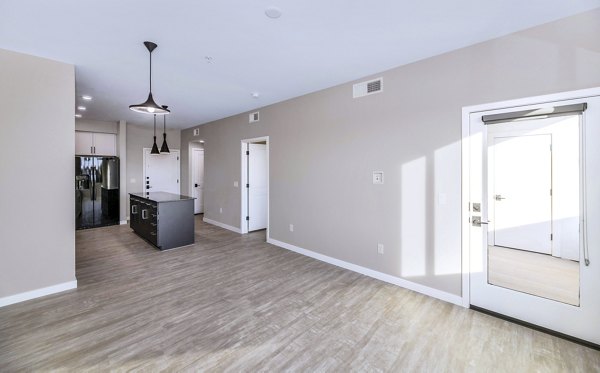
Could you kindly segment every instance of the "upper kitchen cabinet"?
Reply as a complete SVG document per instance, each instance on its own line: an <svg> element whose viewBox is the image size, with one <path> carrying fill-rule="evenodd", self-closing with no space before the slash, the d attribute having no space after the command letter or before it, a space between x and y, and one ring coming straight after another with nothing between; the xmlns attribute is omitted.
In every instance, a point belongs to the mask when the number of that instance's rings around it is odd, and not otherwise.
<svg viewBox="0 0 600 373"><path fill-rule="evenodd" d="M76 131L75 136L75 154L78 155L117 156L116 142L117 144L116 134L87 132L81 131Z"/></svg>

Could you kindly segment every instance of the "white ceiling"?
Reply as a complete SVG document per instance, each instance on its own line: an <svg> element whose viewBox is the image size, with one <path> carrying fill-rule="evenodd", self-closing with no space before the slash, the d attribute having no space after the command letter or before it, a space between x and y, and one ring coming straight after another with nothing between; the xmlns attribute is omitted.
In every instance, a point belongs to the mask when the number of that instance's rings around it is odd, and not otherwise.
<svg viewBox="0 0 600 373"><path fill-rule="evenodd" d="M423 0L419 1L381 0L302 0L114 0L92 1L70 0L0 0L0 48L21 52L75 64L77 95L88 94L95 98L87 106L84 118L109 121L126 120L134 123L151 125L151 116L130 111L128 105L145 101L148 91L148 54L142 42L149 39L159 45L153 55L153 93L157 103L170 106L172 113L167 120L168 126L186 128L329 87L378 72L598 7L600 0ZM280 19L268 19L264 13L268 6L276 6L284 13ZM204 56L212 56L213 62L208 64ZM259 98L253 98L250 92L260 92Z"/></svg>

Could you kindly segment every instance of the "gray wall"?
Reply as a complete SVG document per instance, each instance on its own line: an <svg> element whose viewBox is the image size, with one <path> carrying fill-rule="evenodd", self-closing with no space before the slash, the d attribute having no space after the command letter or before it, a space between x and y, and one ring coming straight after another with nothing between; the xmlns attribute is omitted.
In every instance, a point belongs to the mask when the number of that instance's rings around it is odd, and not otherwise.
<svg viewBox="0 0 600 373"><path fill-rule="evenodd" d="M143 148L151 148L153 139L153 127L127 123L126 128L126 133L127 151L126 156L127 182L127 193L138 193L143 191L143 183L142 179L143 171ZM181 144L180 137L181 131L177 129L170 130L167 125L167 142L170 149L180 150ZM161 120L160 132L157 127L157 143L160 149L162 142L162 122ZM180 163L180 169L182 169L188 164ZM127 204L128 202L128 194L127 196Z"/></svg>
<svg viewBox="0 0 600 373"><path fill-rule="evenodd" d="M0 150L0 298L75 280L75 235L73 178L74 172L74 105L75 101L74 80L74 66L0 49L0 101L2 105Z"/></svg>
<svg viewBox="0 0 600 373"><path fill-rule="evenodd" d="M600 86L600 9L373 75L384 77L384 92L352 100L352 82L262 108L260 122L249 125L247 113L199 126L200 136L192 136L192 128L182 131L182 147L196 139L205 139L205 217L236 227L240 227L240 191L232 182L240 180L240 139L270 135L270 236L274 239L457 295L461 294L460 164L461 108L470 105L591 87ZM385 171L385 185L373 185L371 178L374 170ZM188 193L188 168L182 167L182 193ZM377 255L377 243L385 244L385 255ZM188 154L184 151L182 162L188 163ZM294 224L294 233L288 230L289 223Z"/></svg>

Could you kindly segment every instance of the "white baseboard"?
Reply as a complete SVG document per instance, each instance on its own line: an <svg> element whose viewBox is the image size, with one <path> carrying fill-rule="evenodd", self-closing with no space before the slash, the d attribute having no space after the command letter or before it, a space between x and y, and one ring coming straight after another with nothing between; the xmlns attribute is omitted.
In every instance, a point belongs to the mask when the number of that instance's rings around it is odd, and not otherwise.
<svg viewBox="0 0 600 373"><path fill-rule="evenodd" d="M271 238L267 238L267 242L274 245L330 264L343 268L398 286L457 305L463 306L463 300L461 296L449 293L419 284L394 276L377 271L341 260L321 254L305 249L280 241Z"/></svg>
<svg viewBox="0 0 600 373"><path fill-rule="evenodd" d="M128 224L128 220L121 220L120 223L120 225L124 225Z"/></svg>
<svg viewBox="0 0 600 373"><path fill-rule="evenodd" d="M2 307L21 302L44 296L69 290L77 288L77 280L38 289L0 298L0 307Z"/></svg>
<svg viewBox="0 0 600 373"><path fill-rule="evenodd" d="M222 228L238 233L242 233L240 228L235 227L204 217L203 220L205 222Z"/></svg>

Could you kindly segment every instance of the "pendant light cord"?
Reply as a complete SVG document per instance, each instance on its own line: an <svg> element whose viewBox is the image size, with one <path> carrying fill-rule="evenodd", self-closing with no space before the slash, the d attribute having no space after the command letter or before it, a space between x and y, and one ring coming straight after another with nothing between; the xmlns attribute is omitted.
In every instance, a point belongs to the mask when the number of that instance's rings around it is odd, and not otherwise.
<svg viewBox="0 0 600 373"><path fill-rule="evenodd" d="M150 77L149 76L150 88L149 90L151 94L152 92L152 51L150 51L150 69L149 73Z"/></svg>
<svg viewBox="0 0 600 373"><path fill-rule="evenodd" d="M154 138L156 138L156 114L154 114Z"/></svg>

